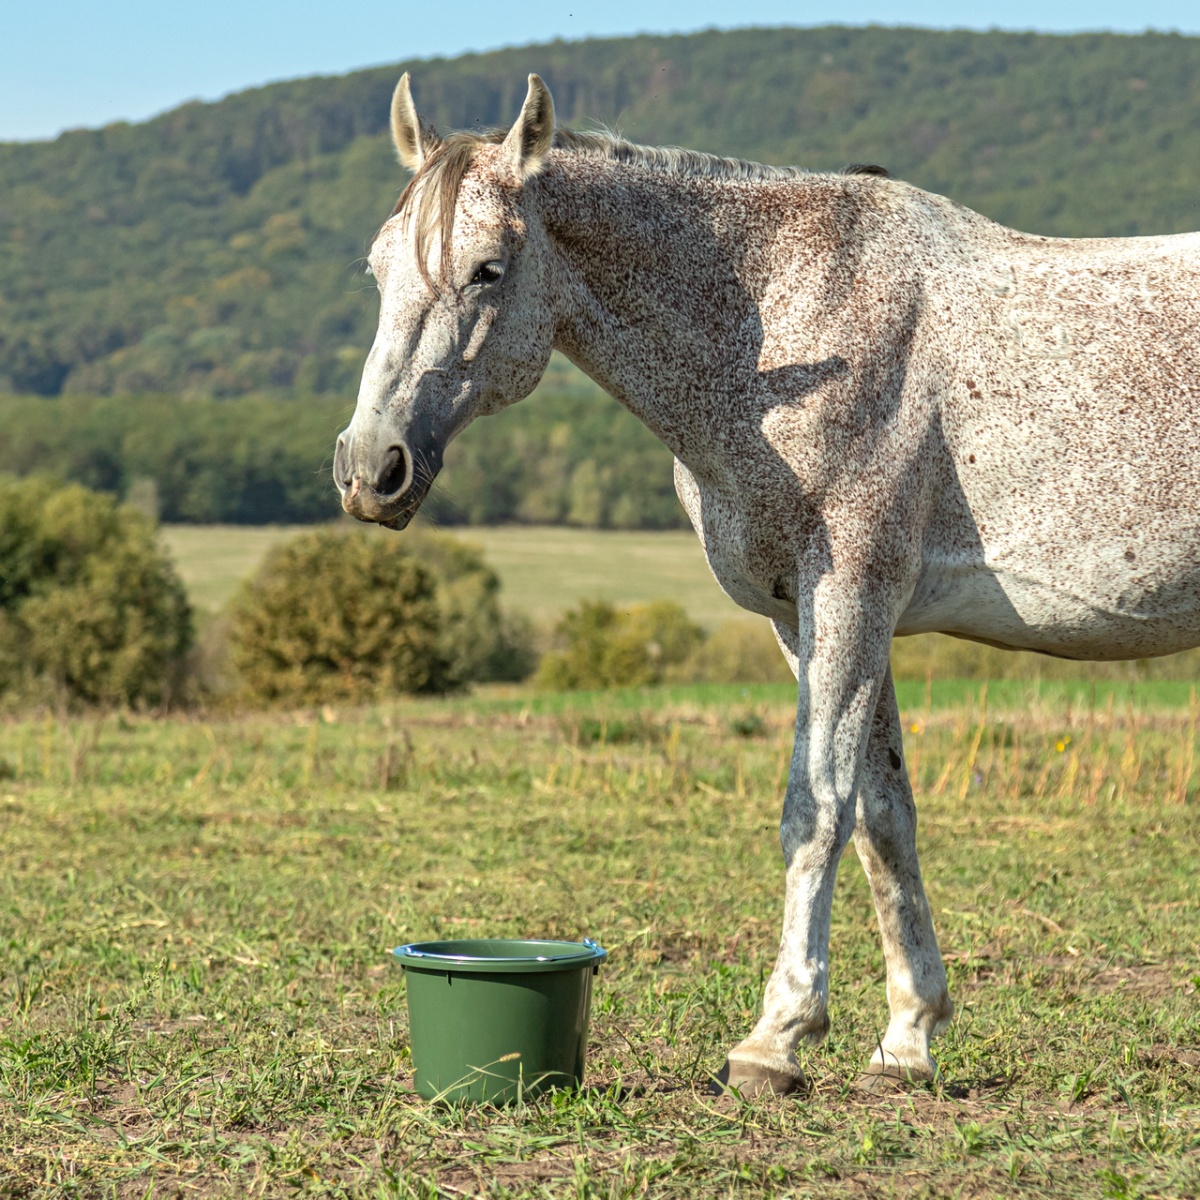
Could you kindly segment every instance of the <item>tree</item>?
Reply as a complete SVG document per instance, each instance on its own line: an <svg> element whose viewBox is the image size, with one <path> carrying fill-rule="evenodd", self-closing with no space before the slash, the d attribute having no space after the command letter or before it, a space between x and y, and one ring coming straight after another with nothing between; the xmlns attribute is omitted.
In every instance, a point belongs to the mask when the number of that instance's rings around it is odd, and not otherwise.
<svg viewBox="0 0 1200 1200"><path fill-rule="evenodd" d="M0 692L97 704L160 705L178 697L192 637L191 615L182 584L157 541L153 523L143 514L75 484L63 487L48 479L0 480Z"/></svg>

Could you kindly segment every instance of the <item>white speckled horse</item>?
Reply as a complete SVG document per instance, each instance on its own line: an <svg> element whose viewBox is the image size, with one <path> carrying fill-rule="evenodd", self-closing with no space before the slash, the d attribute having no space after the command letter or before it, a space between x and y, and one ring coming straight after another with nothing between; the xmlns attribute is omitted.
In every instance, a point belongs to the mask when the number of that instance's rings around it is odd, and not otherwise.
<svg viewBox="0 0 1200 1200"><path fill-rule="evenodd" d="M449 441L477 416L495 413L532 392L557 347L644 422L676 454L676 487L721 585L741 606L770 618L799 683L795 743L781 826L787 889L781 946L755 1029L730 1054L718 1079L745 1094L803 1086L794 1047L827 1031L829 913L839 857L851 836L871 882L886 956L890 1023L869 1069L878 1076L920 1080L935 1075L928 1042L953 1013L917 860L914 815L888 658L892 636L932 631L1073 658L1110 659L1164 654L1200 643L1200 234L1113 240L1057 240L1014 232L940 197L873 173L819 174L631 145L617 138L556 130L550 93L535 75L517 122L507 134L438 136L415 112L406 75L395 92L391 129L401 158L416 174L370 252L382 310L351 424L338 440L334 471L347 513L400 530L424 499Z"/></svg>

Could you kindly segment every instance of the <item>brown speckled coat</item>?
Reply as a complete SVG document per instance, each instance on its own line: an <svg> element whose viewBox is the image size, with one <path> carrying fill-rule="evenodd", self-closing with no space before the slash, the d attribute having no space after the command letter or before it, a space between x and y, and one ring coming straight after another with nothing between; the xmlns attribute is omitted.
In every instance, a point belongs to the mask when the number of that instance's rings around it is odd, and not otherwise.
<svg viewBox="0 0 1200 1200"><path fill-rule="evenodd" d="M870 1066L875 1075L930 1078L929 1039L953 1013L917 862L913 808L887 656L892 635L934 631L1077 658L1124 658L1169 653L1200 641L1200 235L1114 240L1055 240L1013 232L947 200L875 174L823 175L631 146L614 138L555 131L551 96L535 76L519 120L507 136L440 138L415 114L405 77L393 103L393 136L415 178L370 254L381 295L381 320L351 424L339 440L334 470L347 512L402 529L424 498L449 440L478 415L496 412L531 392L557 347L649 426L676 454L676 486L721 586L743 607L770 618L798 680L797 736L781 826L788 881L781 947L757 1026L730 1054L720 1079L747 1092L800 1086L795 1046L826 1031L830 905L838 858L852 835L871 882L885 946L891 1022Z"/></svg>

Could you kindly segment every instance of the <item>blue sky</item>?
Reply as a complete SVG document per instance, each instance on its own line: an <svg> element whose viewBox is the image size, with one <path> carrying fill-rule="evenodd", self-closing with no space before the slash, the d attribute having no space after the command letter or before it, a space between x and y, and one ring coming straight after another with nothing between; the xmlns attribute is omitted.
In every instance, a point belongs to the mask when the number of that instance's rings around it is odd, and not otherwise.
<svg viewBox="0 0 1200 1200"><path fill-rule="evenodd" d="M567 38L753 25L870 24L1019 29L1059 32L1100 29L1137 33L1148 28L1200 33L1200 4L1195 0L1144 0L1136 5L1116 0L997 0L979 7L943 0L645 0L563 0L515 5L493 0L327 0L319 5L280 0L76 0L7 0L0 40L0 140L52 137L63 128L100 125L118 119L141 120L192 98L210 99L257 84L296 76L339 73L370 65Z"/></svg>

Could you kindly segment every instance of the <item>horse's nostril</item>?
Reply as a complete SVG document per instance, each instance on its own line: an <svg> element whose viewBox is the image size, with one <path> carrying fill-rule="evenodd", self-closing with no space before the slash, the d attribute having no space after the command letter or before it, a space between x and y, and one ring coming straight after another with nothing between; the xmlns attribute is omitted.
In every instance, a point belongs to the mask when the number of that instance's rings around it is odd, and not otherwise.
<svg viewBox="0 0 1200 1200"><path fill-rule="evenodd" d="M406 457L401 447L393 446L389 450L384 463L384 468L377 487L379 494L385 496L395 496L405 488L408 476Z"/></svg>
<svg viewBox="0 0 1200 1200"><path fill-rule="evenodd" d="M352 484L352 472L349 461L349 456L344 435L339 437L336 442L333 469L334 483L343 491Z"/></svg>

